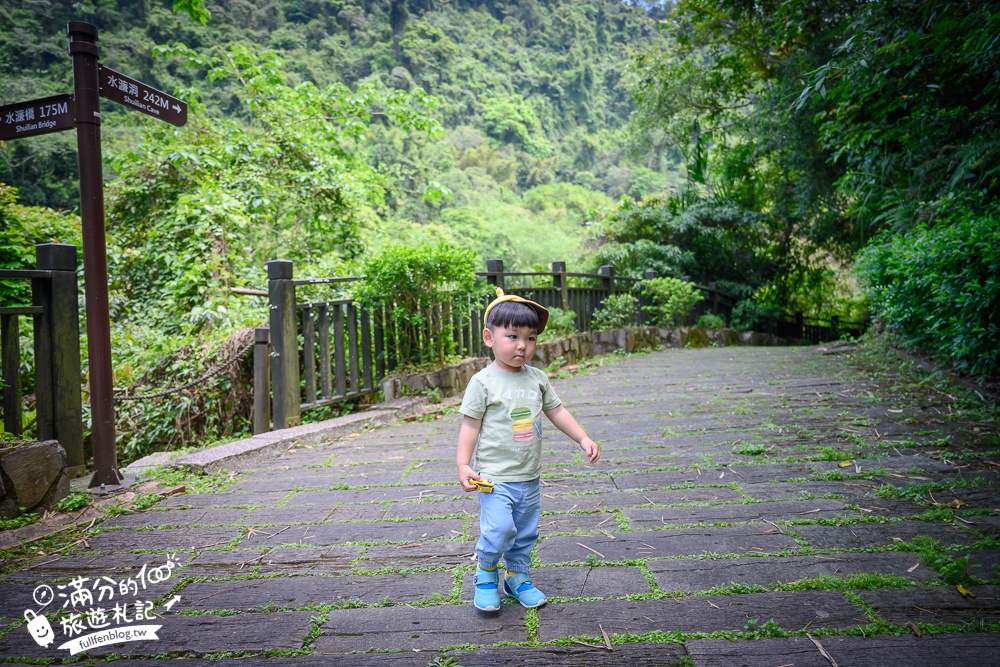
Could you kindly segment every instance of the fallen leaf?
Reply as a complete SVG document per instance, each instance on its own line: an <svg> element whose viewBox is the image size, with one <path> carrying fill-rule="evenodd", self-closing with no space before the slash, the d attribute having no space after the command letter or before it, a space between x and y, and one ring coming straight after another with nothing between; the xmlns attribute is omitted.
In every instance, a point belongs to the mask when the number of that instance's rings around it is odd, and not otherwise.
<svg viewBox="0 0 1000 667"><path fill-rule="evenodd" d="M838 464L839 469L840 468L844 468L848 467L852 465L852 461L846 460L842 461Z"/></svg>
<svg viewBox="0 0 1000 667"><path fill-rule="evenodd" d="M919 638L922 634L918 627L914 622L910 621L909 624L914 634Z"/></svg>
<svg viewBox="0 0 1000 667"><path fill-rule="evenodd" d="M599 552L581 543L575 543L579 546L597 555L602 558L605 558L605 556Z"/></svg>
<svg viewBox="0 0 1000 667"><path fill-rule="evenodd" d="M811 640L820 652L822 656L828 660L833 667L840 667L836 662L824 648L820 642L807 633L807 637Z"/></svg>
<svg viewBox="0 0 1000 667"><path fill-rule="evenodd" d="M612 650L612 646L608 635L604 629L602 625L599 624L606 648L610 651Z"/></svg>
<svg viewBox="0 0 1000 667"><path fill-rule="evenodd" d="M974 593L960 584L956 586L957 591L963 596L971 599L976 597Z"/></svg>
<svg viewBox="0 0 1000 667"><path fill-rule="evenodd" d="M908 574L909 573L913 573L912 572L919 567L920 563L918 563L913 566L907 569Z"/></svg>

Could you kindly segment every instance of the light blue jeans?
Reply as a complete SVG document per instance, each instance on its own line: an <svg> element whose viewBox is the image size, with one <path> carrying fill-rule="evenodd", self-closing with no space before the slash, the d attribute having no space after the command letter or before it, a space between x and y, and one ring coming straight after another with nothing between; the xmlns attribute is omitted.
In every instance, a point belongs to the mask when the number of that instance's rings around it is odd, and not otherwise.
<svg viewBox="0 0 1000 667"><path fill-rule="evenodd" d="M530 553L537 540L540 514L540 480L536 479L524 482L496 482L491 493L478 492L481 509L480 522L480 535L476 547L479 565L486 568L496 567L502 557L507 571L527 573L530 566Z"/></svg>

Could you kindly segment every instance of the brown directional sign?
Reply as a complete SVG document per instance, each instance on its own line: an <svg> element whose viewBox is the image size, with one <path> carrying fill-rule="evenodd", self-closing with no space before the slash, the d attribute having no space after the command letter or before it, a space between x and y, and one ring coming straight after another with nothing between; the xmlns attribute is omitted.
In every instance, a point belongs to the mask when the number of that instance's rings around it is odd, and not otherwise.
<svg viewBox="0 0 1000 667"><path fill-rule="evenodd" d="M141 82L124 75L100 64L99 68L100 96L116 102L177 126L184 126L187 118L187 105L182 101Z"/></svg>
<svg viewBox="0 0 1000 667"><path fill-rule="evenodd" d="M9 140L29 136L73 129L75 128L75 114L73 96L65 94L0 107L0 140Z"/></svg>

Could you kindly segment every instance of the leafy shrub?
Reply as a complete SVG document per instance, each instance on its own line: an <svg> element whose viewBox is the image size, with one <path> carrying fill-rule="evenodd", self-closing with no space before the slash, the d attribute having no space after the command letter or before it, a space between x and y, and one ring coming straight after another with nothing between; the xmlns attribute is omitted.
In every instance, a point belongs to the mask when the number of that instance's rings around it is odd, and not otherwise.
<svg viewBox="0 0 1000 667"><path fill-rule="evenodd" d="M391 245L363 263L362 271L366 279L358 283L353 295L363 307L373 310L384 309L388 318L387 328L395 337L397 359L401 365L420 365L443 361L458 350L451 321L454 315L464 317L474 300L481 294L475 279L475 254L443 243L435 245L426 243L415 246Z"/></svg>
<svg viewBox="0 0 1000 667"><path fill-rule="evenodd" d="M694 325L699 328L712 329L722 329L726 327L725 319L721 316L713 313L707 313L700 316Z"/></svg>
<svg viewBox="0 0 1000 667"><path fill-rule="evenodd" d="M767 305L762 305L750 300L744 300L737 303L733 308L730 319L730 326L736 330L747 331L755 329L758 324L775 320L782 315L781 309L775 306Z"/></svg>
<svg viewBox="0 0 1000 667"><path fill-rule="evenodd" d="M650 298L652 305L643 307L644 311L651 314L653 323L662 326L673 326L681 322L703 298L695 284L670 277L660 277L642 282L643 294Z"/></svg>
<svg viewBox="0 0 1000 667"><path fill-rule="evenodd" d="M636 319L636 299L631 293L618 293L609 295L604 301L600 308L595 311L592 323L592 328L597 331L623 328L634 326Z"/></svg>
<svg viewBox="0 0 1000 667"><path fill-rule="evenodd" d="M64 512L76 511L82 509L90 504L90 497L88 493L76 492L67 496L58 502L56 506L57 511Z"/></svg>
<svg viewBox="0 0 1000 667"><path fill-rule="evenodd" d="M859 254L858 271L876 314L901 335L906 343L938 354L969 373L988 376L1000 375L1000 348L995 344L1000 337L1000 236L1000 206L994 204L985 215L975 216L963 208L947 213L953 224L938 223L934 228L924 224L905 234L881 235Z"/></svg>
<svg viewBox="0 0 1000 667"><path fill-rule="evenodd" d="M39 243L58 242L80 245L79 221L76 217L41 207L18 205L17 189L0 183L0 269L31 269L36 267L35 245ZM6 306L31 305L31 282L27 280L0 280L0 303Z"/></svg>
<svg viewBox="0 0 1000 667"><path fill-rule="evenodd" d="M577 332L576 321L577 315L575 311L569 310L565 311L559 308L549 308L549 319L544 332L539 338L539 340L550 340L572 335Z"/></svg>

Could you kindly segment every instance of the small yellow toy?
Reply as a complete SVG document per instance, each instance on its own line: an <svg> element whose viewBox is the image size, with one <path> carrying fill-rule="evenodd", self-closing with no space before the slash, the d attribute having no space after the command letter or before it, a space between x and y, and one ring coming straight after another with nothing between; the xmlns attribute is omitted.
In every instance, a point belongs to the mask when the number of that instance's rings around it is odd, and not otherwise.
<svg viewBox="0 0 1000 667"><path fill-rule="evenodd" d="M478 491L486 493L492 492L494 488L493 482L488 480L482 479L470 479L470 483L476 487Z"/></svg>

